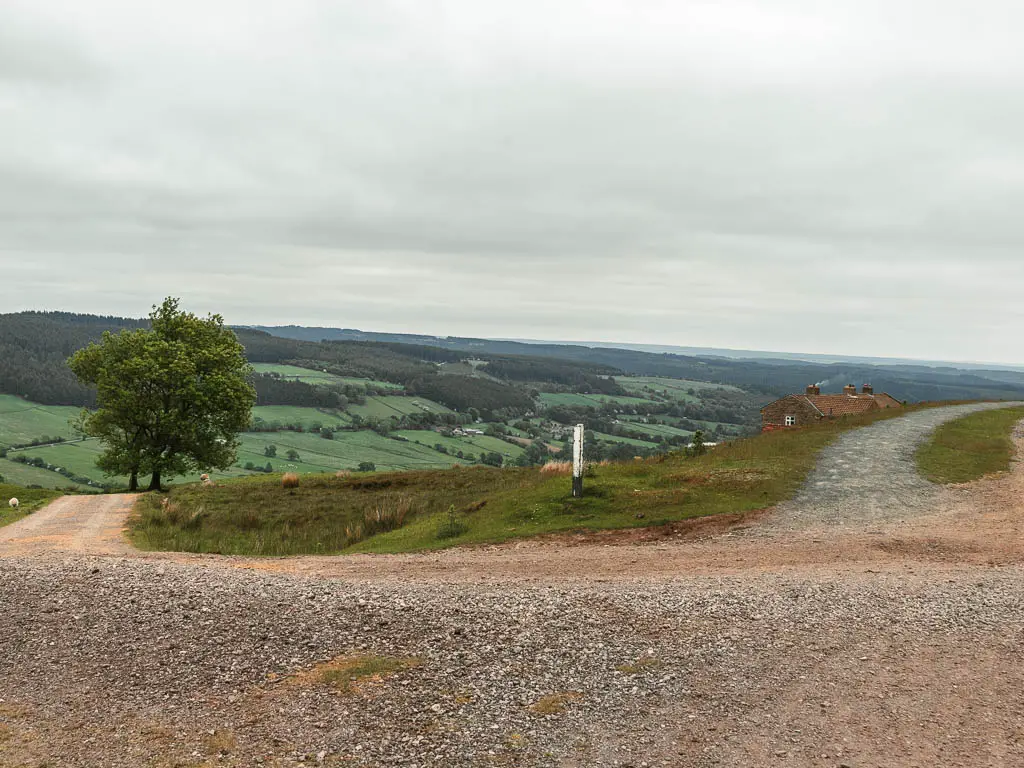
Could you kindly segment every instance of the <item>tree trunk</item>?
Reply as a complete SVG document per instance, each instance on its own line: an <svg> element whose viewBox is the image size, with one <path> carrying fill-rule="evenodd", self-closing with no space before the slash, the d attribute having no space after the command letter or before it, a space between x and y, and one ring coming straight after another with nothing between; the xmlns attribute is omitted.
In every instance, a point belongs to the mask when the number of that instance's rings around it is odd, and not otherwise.
<svg viewBox="0 0 1024 768"><path fill-rule="evenodd" d="M133 469L130 475L129 487L129 491L133 492L138 490L138 470Z"/></svg>
<svg viewBox="0 0 1024 768"><path fill-rule="evenodd" d="M161 490L161 476L160 471L155 471L152 475L151 481L148 490L151 491L157 491Z"/></svg>

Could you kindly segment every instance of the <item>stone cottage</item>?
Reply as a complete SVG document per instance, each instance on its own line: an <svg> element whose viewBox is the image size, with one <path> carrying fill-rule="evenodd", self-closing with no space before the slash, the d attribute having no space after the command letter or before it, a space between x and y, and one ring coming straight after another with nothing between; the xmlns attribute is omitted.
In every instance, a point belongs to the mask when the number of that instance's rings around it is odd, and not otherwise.
<svg viewBox="0 0 1024 768"><path fill-rule="evenodd" d="M819 386L813 385L808 387L805 393L789 395L766 406L761 410L763 431L767 431L811 424L823 419L829 419L883 409L902 406L899 401L885 393L876 395L870 385L864 385L860 393L854 385L847 385L841 394L832 394L822 395Z"/></svg>

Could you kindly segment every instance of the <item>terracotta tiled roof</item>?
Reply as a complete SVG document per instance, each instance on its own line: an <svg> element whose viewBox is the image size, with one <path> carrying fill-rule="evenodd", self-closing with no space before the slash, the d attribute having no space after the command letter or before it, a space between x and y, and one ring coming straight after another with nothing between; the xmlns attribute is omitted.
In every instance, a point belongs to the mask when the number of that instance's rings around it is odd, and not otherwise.
<svg viewBox="0 0 1024 768"><path fill-rule="evenodd" d="M895 400L886 394L875 395L863 394L835 394L831 395L799 395L825 416L840 416L863 413L878 408L891 407L898 404Z"/></svg>
<svg viewBox="0 0 1024 768"><path fill-rule="evenodd" d="M882 408L893 407L901 407L902 403L887 393L882 393L875 396L879 404Z"/></svg>

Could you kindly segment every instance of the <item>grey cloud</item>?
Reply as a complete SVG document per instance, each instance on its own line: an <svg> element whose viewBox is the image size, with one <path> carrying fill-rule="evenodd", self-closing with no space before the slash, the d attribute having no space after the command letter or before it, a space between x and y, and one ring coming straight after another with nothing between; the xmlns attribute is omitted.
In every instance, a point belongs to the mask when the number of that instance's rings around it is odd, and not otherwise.
<svg viewBox="0 0 1024 768"><path fill-rule="evenodd" d="M31 84L42 86L84 86L102 80L103 68L97 56L68 30L50 20L35 20L0 10L0 79L0 83L20 85Z"/></svg>
<svg viewBox="0 0 1024 768"><path fill-rule="evenodd" d="M440 333L575 338L1021 361L1015 339L1022 274L1024 179L1024 68L1014 31L1024 19L1018 4L914 1L655 2L475 3L467 2L145 4L104 0L83 4L68 1L0 7L0 139L0 259L19 264L0 291L4 309L63 303L72 310L140 312L166 291L239 322L301 322ZM159 276L157 287L136 279L139 273Z"/></svg>

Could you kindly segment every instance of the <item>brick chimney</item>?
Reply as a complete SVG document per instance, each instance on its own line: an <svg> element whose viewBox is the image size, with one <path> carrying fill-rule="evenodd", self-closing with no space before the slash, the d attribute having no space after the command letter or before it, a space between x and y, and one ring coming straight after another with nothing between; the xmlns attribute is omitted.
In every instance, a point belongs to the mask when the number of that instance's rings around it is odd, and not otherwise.
<svg viewBox="0 0 1024 768"><path fill-rule="evenodd" d="M849 384L844 387L843 393L849 395L855 395L857 392L855 385Z"/></svg>
<svg viewBox="0 0 1024 768"><path fill-rule="evenodd" d="M863 394L873 395L873 386L869 384L864 384L862 390Z"/></svg>
<svg viewBox="0 0 1024 768"><path fill-rule="evenodd" d="M806 395L821 395L820 387L817 385L809 385L806 390Z"/></svg>

